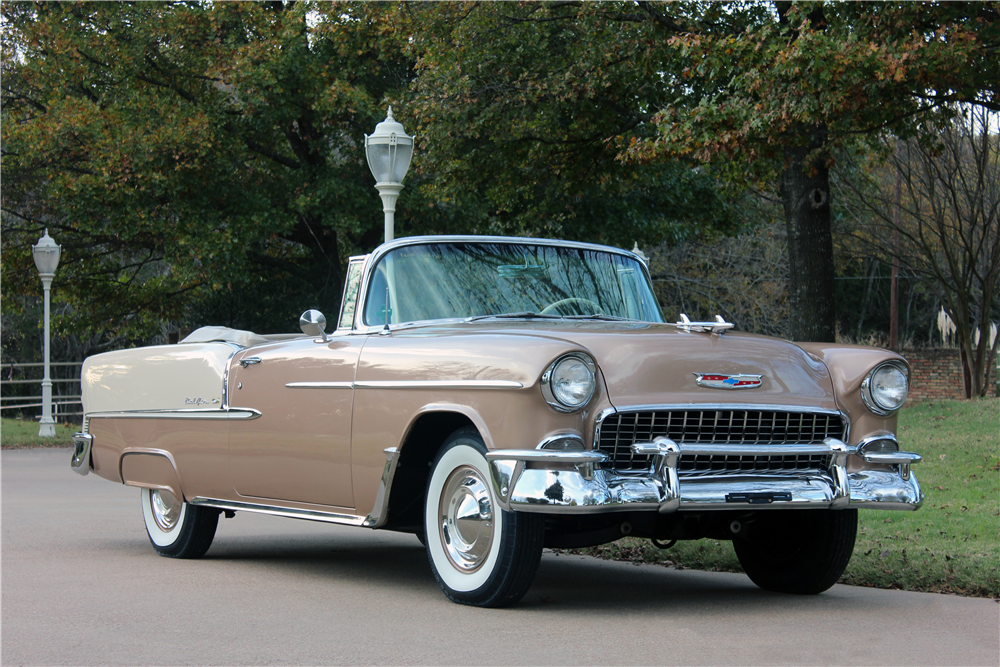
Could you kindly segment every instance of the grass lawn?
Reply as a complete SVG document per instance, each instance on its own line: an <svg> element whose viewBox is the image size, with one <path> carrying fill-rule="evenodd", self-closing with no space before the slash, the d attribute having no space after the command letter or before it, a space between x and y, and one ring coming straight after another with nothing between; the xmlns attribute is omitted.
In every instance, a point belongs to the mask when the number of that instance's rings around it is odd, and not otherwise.
<svg viewBox="0 0 1000 667"><path fill-rule="evenodd" d="M1000 400L926 402L905 408L900 415L900 447L922 454L924 461L913 468L926 499L917 512L859 511L859 535L852 559L840 582L855 585L1000 598ZM576 551L611 559L660 563L684 568L742 572L730 541L706 540L682 542L663 552L644 539L624 538L614 543Z"/></svg>
<svg viewBox="0 0 1000 667"><path fill-rule="evenodd" d="M5 449L17 449L33 447L72 447L72 435L81 429L80 424L73 424L59 423L55 425L55 437L49 438L38 437L39 421L33 421L3 418L0 421L0 448Z"/></svg>

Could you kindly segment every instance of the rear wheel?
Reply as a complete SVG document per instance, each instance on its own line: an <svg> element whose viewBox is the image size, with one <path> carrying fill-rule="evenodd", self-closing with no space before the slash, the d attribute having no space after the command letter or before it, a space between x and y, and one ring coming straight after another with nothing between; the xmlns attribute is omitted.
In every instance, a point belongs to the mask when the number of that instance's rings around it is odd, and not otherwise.
<svg viewBox="0 0 1000 667"><path fill-rule="evenodd" d="M752 525L747 539L734 539L735 552L745 572L754 583L765 590L801 594L818 594L832 587L844 572L852 555L857 533L857 510L803 510L763 512Z"/></svg>
<svg viewBox="0 0 1000 667"><path fill-rule="evenodd" d="M207 552L214 538L218 522L219 510L209 508L193 506L178 499L169 491L143 488L141 492L142 511L148 536L155 550L162 556L178 558L199 558Z"/></svg>
<svg viewBox="0 0 1000 667"><path fill-rule="evenodd" d="M534 578L541 556L544 528L542 516L503 511L497 504L490 481L489 470L485 457L486 448L476 429L463 429L450 436L436 457L428 483L425 499L425 542L433 573L446 596L454 602L484 607L500 607L515 603L526 593Z"/></svg>

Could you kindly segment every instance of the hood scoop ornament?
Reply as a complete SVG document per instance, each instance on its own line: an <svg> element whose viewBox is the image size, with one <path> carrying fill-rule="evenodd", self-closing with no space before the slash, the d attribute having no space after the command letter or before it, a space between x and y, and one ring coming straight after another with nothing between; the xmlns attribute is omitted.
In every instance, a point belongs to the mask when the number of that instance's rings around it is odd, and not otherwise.
<svg viewBox="0 0 1000 667"><path fill-rule="evenodd" d="M692 322L685 313L680 314L681 321L674 323L678 328L690 332L708 332L718 334L722 334L727 330L735 327L734 323L726 322L721 315L716 315L715 322Z"/></svg>

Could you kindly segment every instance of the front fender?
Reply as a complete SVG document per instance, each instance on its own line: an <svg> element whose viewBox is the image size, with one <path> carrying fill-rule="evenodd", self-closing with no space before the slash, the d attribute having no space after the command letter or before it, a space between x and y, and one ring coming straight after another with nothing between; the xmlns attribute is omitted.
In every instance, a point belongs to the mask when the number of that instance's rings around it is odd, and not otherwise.
<svg viewBox="0 0 1000 667"><path fill-rule="evenodd" d="M838 406L850 418L851 428L849 444L854 445L875 432L887 432L895 434L897 430L897 412L887 416L879 416L870 411L865 405L861 395L861 385L868 373L878 365L888 360L897 360L909 366L903 357L889 350L851 345L840 345L825 343L796 343L799 347L827 366L832 380Z"/></svg>

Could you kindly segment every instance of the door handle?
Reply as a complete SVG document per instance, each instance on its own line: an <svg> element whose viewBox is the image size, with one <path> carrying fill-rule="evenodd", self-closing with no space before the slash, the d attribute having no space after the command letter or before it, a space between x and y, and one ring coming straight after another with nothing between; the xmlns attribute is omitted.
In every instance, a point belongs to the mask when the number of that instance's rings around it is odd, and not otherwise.
<svg viewBox="0 0 1000 667"><path fill-rule="evenodd" d="M248 366L261 363L262 359L256 356L247 357L238 361L243 368L247 368Z"/></svg>

